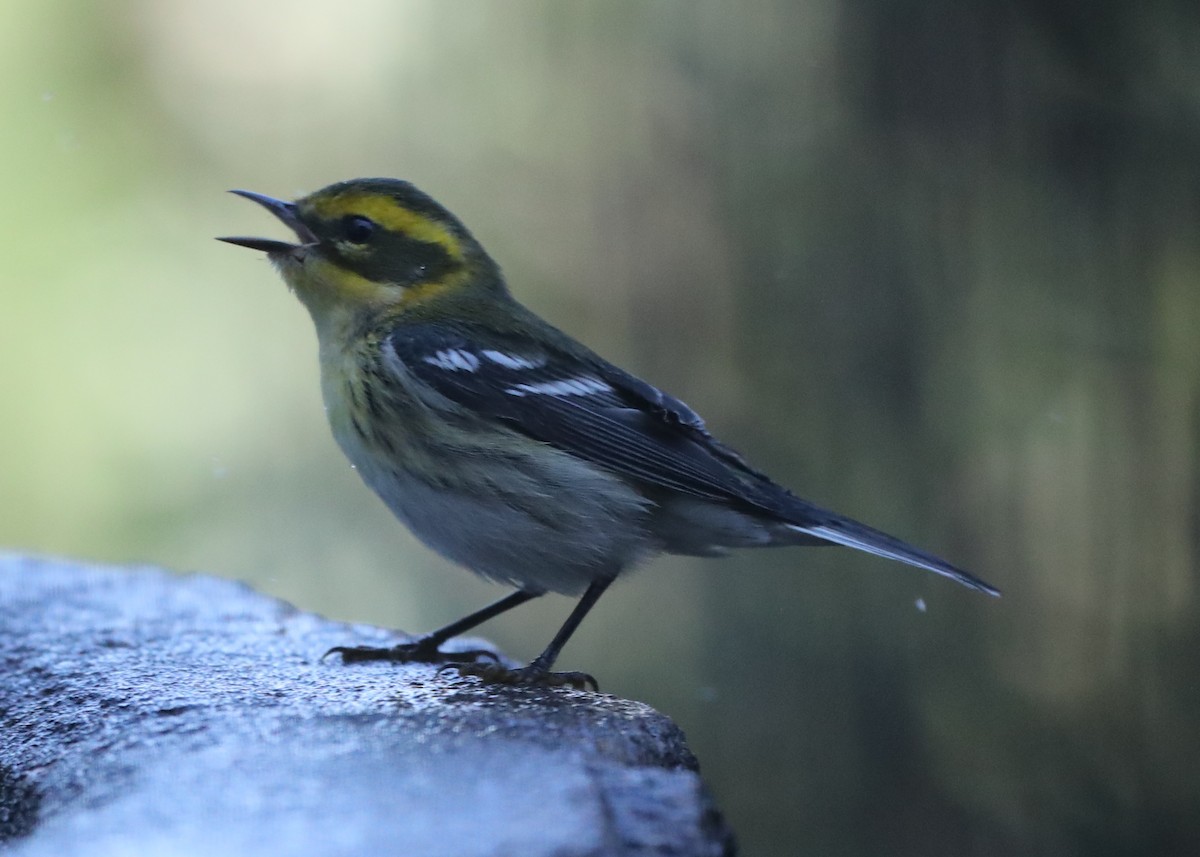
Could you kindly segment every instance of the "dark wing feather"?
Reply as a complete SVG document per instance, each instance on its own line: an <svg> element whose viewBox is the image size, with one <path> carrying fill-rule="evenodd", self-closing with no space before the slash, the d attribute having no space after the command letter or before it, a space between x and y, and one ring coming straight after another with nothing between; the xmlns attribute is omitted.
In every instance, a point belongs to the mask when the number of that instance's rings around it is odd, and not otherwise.
<svg viewBox="0 0 1200 857"><path fill-rule="evenodd" d="M389 342L411 373L446 397L478 414L503 422L522 433L638 481L703 498L744 503L769 512L774 485L742 464L739 457L708 434L701 419L688 406L594 356L591 361L557 350L489 336L489 348L478 346L474 338L441 326L411 325L397 331Z"/></svg>

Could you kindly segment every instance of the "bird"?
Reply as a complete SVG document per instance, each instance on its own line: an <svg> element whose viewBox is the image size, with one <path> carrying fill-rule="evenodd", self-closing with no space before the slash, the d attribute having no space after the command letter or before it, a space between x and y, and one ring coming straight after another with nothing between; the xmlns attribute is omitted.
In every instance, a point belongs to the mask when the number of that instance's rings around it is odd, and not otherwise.
<svg viewBox="0 0 1200 857"><path fill-rule="evenodd" d="M610 585L623 573L659 554L719 556L738 548L839 545L927 570L992 596L1000 590L933 554L799 497L752 466L742 454L715 437L692 407L606 360L514 299L500 267L456 215L405 179L361 178L336 183L290 202L247 190L230 191L265 208L294 233L294 240L223 236L217 240L263 252L310 314L317 334L323 400L335 440L364 481L419 540L440 555L487 579L512 588L512 592L474 613L407 643L386 647L348 646L330 649L348 663L378 660L435 663L490 683L599 689L590 673L552 671L562 648ZM446 641L550 591L579 599L546 648L524 667L508 667L485 651L443 652Z"/></svg>

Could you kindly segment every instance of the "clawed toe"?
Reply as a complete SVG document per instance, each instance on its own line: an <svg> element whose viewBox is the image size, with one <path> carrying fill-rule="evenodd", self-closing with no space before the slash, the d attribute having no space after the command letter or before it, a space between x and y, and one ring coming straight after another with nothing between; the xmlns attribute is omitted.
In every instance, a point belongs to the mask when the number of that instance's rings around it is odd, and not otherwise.
<svg viewBox="0 0 1200 857"><path fill-rule="evenodd" d="M459 651L441 651L437 640L423 639L388 647L352 646L339 646L331 648L321 657L322 661L334 655L340 655L343 664L382 661L397 663L419 663L440 664L439 674L447 670L457 671L459 675L477 677L486 683L528 687L570 687L580 690L599 690L597 681L589 674L581 672L551 672L536 662L524 668L512 669L501 663L496 652L484 649L474 649Z"/></svg>

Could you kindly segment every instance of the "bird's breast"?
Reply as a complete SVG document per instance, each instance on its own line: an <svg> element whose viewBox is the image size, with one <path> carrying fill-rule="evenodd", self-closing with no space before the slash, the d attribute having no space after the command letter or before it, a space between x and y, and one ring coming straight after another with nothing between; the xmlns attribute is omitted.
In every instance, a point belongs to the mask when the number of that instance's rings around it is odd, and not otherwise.
<svg viewBox="0 0 1200 857"><path fill-rule="evenodd" d="M539 591L579 592L594 579L616 574L655 550L656 542L644 529L647 501L623 481L571 455L514 432L477 414L439 410L402 366L389 361L384 367L361 355L322 355L323 392L333 435L362 478L416 536L439 553L491 579Z"/></svg>

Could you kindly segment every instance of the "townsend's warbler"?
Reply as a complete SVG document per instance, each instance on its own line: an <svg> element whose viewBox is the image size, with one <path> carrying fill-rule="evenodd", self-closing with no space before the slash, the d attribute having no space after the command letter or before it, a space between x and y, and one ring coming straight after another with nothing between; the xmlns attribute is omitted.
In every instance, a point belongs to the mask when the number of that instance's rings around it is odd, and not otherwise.
<svg viewBox="0 0 1200 857"><path fill-rule="evenodd" d="M319 341L323 396L335 438L364 480L425 545L492 581L515 587L515 593L413 643L382 649L359 647L334 649L347 661L379 659L454 662L462 673L505 682L596 684L587 674L549 672L564 644L610 583L631 566L661 552L712 557L730 548L838 544L924 568L994 596L998 590L949 563L886 534L801 500L748 465L741 455L709 434L699 416L682 402L612 365L513 300L499 267L454 215L406 181L362 178L330 186L292 203L245 191L233 192L261 204L295 232L297 243L241 237L220 240L265 252L313 317ZM451 637L547 591L583 596L545 651L523 669L513 670L474 657L441 653L438 647Z"/></svg>

